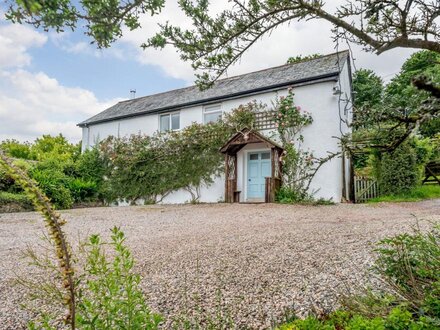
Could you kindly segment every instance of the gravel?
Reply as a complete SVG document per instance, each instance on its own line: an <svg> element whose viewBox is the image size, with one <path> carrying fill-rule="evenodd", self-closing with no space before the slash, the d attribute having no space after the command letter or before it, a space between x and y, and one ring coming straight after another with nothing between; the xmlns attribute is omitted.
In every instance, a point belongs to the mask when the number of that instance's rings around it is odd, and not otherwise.
<svg viewBox="0 0 440 330"><path fill-rule="evenodd" d="M290 206L271 204L153 206L79 209L61 212L68 221L66 229L73 244L93 233L108 236L110 227L120 226L127 236L127 241L137 260L136 270L143 276L141 284L153 310L162 313L170 320L182 315L194 315L198 317L215 316L218 311L232 318L236 328L266 329L281 321L292 311L301 316L311 312L324 312L335 308L339 297L365 285L376 285L378 281L365 272L373 262L372 244L383 237L410 230L417 218L421 224L440 220L440 199L415 203L383 204L372 205ZM35 213L0 214L0 329L22 329L30 317L28 313L20 308L25 290L13 283L16 277L22 275L32 276L32 270L20 256L27 245L36 246L44 228L39 215ZM170 321L163 326L170 327Z"/></svg>

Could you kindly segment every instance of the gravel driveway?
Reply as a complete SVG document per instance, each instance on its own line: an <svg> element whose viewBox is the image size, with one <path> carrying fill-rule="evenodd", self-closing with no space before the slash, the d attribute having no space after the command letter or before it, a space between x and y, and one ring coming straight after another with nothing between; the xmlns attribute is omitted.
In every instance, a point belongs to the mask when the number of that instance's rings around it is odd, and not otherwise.
<svg viewBox="0 0 440 330"><path fill-rule="evenodd" d="M409 230L416 217L420 220L440 220L440 199L425 202L375 205L296 206L270 205L263 204L158 206L82 209L70 210L62 212L68 223L66 228L73 242L94 232L108 236L108 229L116 225L121 226L137 260L137 271L143 275L142 285L149 298L152 309L172 318L195 306L203 306L206 314L214 315L219 310L230 315L239 328L267 329L283 318L286 312L294 310L302 316L310 310L325 311L334 307L339 295L347 293L348 287L359 286L373 280L364 274L372 261L372 243L386 236ZM0 214L0 329L17 329L25 325L27 314L19 308L23 293L21 288L11 284L17 273L27 273L26 264L19 256L27 244L37 245L44 226L37 213L17 213L13 214Z"/></svg>

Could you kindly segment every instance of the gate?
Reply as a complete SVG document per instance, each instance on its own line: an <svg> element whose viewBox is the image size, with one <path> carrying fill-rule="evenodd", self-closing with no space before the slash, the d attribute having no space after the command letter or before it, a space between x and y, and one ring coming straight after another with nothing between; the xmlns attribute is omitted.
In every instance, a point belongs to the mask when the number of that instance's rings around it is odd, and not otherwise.
<svg viewBox="0 0 440 330"><path fill-rule="evenodd" d="M377 180L361 177L354 176L355 192L355 202L358 203L366 202L367 201L374 198L379 197L380 193L378 184Z"/></svg>

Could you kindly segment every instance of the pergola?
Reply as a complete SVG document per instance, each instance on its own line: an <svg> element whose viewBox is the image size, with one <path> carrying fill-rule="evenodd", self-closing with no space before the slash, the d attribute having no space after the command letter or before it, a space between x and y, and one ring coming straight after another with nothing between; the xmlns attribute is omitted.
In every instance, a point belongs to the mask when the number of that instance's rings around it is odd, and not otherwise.
<svg viewBox="0 0 440 330"><path fill-rule="evenodd" d="M275 142L264 136L258 132L245 128L239 132L235 133L219 151L225 155L225 202L230 203L235 203L240 201L240 193L242 192L237 190L237 153L248 144L262 143L271 150L271 176L265 178L265 202L270 203L274 202L276 193L280 187L282 182L282 170L281 157L284 151L282 147Z"/></svg>

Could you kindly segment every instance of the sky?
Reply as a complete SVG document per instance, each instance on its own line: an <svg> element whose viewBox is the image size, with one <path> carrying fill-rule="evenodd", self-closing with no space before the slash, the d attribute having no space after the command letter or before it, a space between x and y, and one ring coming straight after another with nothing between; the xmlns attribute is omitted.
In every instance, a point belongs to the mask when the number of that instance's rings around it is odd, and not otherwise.
<svg viewBox="0 0 440 330"><path fill-rule="evenodd" d="M81 139L81 130L76 124L104 110L114 104L130 97L130 90L135 89L138 97L192 85L194 78L190 63L183 62L171 46L161 51L152 49L142 50L139 45L157 30L157 23L169 21L182 26L188 26L174 1L168 1L167 6L160 15L154 17L146 16L142 18L142 28L134 31L124 31L124 36L108 49L98 50L81 31L58 33L40 31L30 26L8 23L0 12L0 140L15 139L22 141L31 141L43 134L62 134L74 143ZM336 46L332 40L331 25L324 21L308 21L281 26L258 42L226 74L230 76L284 64L290 56L334 53ZM414 50L397 49L378 55L364 52L359 46L351 45L355 68L371 68L387 82L398 72L402 64ZM214 1L214 12L225 6L225 0ZM339 51L349 47L345 44L339 44Z"/></svg>

